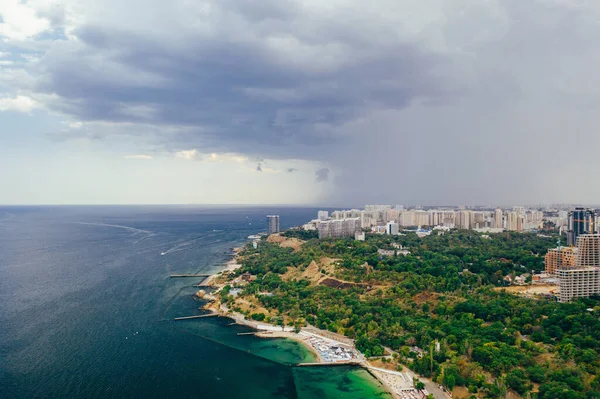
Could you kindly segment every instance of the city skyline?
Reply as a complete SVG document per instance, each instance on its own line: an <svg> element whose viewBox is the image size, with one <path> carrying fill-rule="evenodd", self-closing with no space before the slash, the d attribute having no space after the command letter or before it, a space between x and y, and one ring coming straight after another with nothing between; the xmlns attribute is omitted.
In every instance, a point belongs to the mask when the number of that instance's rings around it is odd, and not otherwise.
<svg viewBox="0 0 600 399"><path fill-rule="evenodd" d="M424 208L420 207L416 208L402 205L378 205L365 205L364 208L340 209L329 211L319 210L316 218L302 227L309 230L319 229L319 236L330 236L329 230L333 222L339 222L338 228L343 230L344 223L348 222L353 227L356 219L361 229L370 229L374 232L385 232L392 235L396 235L400 227L419 227L424 226L449 229L453 228L495 233L503 231L530 231L542 229L545 221L552 223L558 228L571 233L573 226L573 215L577 210L568 212L564 210L531 208L520 206L516 206L506 209L473 208L469 209L463 206L456 207ZM351 227L340 235L349 236L354 235ZM592 226L595 222L596 217L592 210Z"/></svg>

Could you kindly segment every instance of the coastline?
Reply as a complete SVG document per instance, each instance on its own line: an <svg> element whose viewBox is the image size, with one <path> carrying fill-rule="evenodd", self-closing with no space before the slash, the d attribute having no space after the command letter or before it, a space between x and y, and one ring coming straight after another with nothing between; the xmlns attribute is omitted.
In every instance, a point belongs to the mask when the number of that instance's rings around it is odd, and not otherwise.
<svg viewBox="0 0 600 399"><path fill-rule="evenodd" d="M367 360L351 362L327 362L315 348L305 339L316 334L313 332L308 333L301 330L299 334L294 331L275 331L281 327L270 325L274 330L265 330L258 327L264 327L244 319L240 320L240 315L235 316L231 314L222 314L222 316L232 319L238 324L247 326L256 330L255 337L266 339L287 339L295 341L301 345L315 357L316 363L321 364L325 367L346 366L352 366L359 367L365 370L384 391L389 394L391 398L397 399L401 398L396 392L395 385L393 381L396 378L400 378L396 375L389 375L384 371L373 367ZM301 365L297 363L296 367Z"/></svg>
<svg viewBox="0 0 600 399"><path fill-rule="evenodd" d="M324 360L321 356L318 351L317 351L297 334L295 332L281 331L258 331L254 336L265 339L271 338L286 339L292 340L300 344L311 353L312 353L318 363L324 363Z"/></svg>
<svg viewBox="0 0 600 399"><path fill-rule="evenodd" d="M362 356L355 346L353 340L346 337L334 340L327 331L322 331L314 327L302 328L298 334L289 325L283 328L264 322L249 320L242 314L234 312L221 303L214 294L206 297L211 300L201 308L222 317L226 317L238 324L246 326L256 330L255 337L266 339L272 338L293 340L301 345L315 357L317 363L325 366L348 365L358 366L368 372L381 387L385 391L394 399L402 397L398 391L409 382L402 376L400 372L378 368ZM334 343L341 346L350 347L359 354L360 358L349 362L327 361L316 348L307 341L311 336ZM233 248L233 257L222 265L223 269L210 275L200 285L214 287L217 293L225 284L216 281L243 266L238 261L239 254L244 247Z"/></svg>
<svg viewBox="0 0 600 399"><path fill-rule="evenodd" d="M215 286L214 280L226 273L232 272L243 266L237 262L239 253L243 250L243 247L235 247L231 250L233 250L233 257L222 265L220 265L224 267L220 270L212 274L203 280L199 285L204 286Z"/></svg>
<svg viewBox="0 0 600 399"><path fill-rule="evenodd" d="M211 312L230 319L237 324L247 326L257 331L253 336L263 339L287 339L295 341L312 354L316 358L316 363L321 364L325 367L346 365L359 367L365 370L381 387L393 399L401 398L396 389L395 379L400 378L398 374L394 375L373 366L366 360L350 362L327 362L315 348L306 341L306 338L317 335L314 331L309 332L305 331L298 333L294 331L282 331L280 327L265 323L258 323L245 319L243 315L232 312L228 312L223 309L206 308ZM347 345L345 342L340 344Z"/></svg>

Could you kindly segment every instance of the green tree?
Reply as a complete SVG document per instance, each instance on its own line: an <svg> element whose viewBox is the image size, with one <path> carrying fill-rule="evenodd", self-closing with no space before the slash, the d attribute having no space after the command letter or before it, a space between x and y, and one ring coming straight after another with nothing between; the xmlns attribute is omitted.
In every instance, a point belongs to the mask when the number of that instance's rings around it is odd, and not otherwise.
<svg viewBox="0 0 600 399"><path fill-rule="evenodd" d="M508 387L514 390L521 395L525 394L527 391L531 390L532 386L527 377L522 369L515 369L511 371L506 375L506 383Z"/></svg>

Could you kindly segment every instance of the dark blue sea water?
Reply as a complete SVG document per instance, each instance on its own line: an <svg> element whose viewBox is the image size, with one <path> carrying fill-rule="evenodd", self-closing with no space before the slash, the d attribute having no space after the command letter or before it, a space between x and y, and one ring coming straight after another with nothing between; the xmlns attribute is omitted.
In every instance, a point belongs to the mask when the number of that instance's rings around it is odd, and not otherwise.
<svg viewBox="0 0 600 399"><path fill-rule="evenodd" d="M373 382L361 370L337 368L328 373L295 370L291 365L312 358L305 349L288 340L263 340L248 336L236 336L244 327L229 325L228 319L216 318L176 322L173 317L198 314L200 304L193 296L195 279L169 279L171 273L212 273L220 270L231 248L243 244L247 236L265 230L265 214L280 213L282 227L297 225L315 217L317 209L289 208L219 208L131 206L127 207L0 207L0 398L286 398L309 397L370 397L377 391L364 388Z"/></svg>

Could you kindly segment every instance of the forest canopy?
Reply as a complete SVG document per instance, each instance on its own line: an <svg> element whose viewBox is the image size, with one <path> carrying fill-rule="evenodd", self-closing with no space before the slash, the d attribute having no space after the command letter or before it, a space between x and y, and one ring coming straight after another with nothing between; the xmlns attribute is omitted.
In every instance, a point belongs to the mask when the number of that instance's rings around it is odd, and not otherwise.
<svg viewBox="0 0 600 399"><path fill-rule="evenodd" d="M395 361L448 387L463 386L485 397L501 398L509 389L523 396L532 393L540 399L561 398L600 398L599 360L600 346L600 302L595 298L564 305L548 299L531 299L510 294L499 288L507 284L503 276L542 272L543 258L548 248L555 247L559 237L510 232L486 236L472 231L454 230L421 238L412 233L396 236L367 234L367 240L337 239L318 240L312 232L289 231L282 235L306 240L298 250L262 240L256 249L248 245L241 254L242 267L237 273L248 272L257 277L244 288L243 295L250 296L260 292L269 294L256 296L261 305L274 314L284 316L292 323L306 323L353 338L358 349L368 357L393 353ZM319 270L325 280L345 282L341 289L304 278L289 278L289 270L305 271L313 261L318 262L323 259L335 259L333 268ZM410 251L406 256L380 256L377 249L399 249Z"/></svg>

